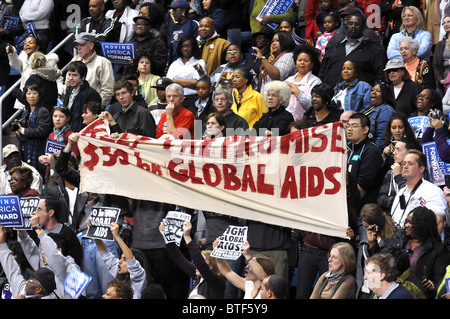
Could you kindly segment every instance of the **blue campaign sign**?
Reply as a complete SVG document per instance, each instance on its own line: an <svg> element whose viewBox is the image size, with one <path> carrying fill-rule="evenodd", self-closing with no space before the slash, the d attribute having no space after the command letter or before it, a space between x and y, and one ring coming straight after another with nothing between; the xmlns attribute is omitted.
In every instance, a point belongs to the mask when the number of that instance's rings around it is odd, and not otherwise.
<svg viewBox="0 0 450 319"><path fill-rule="evenodd" d="M34 36L32 37L37 38L33 23L31 22L27 22L26 24L25 33L20 36L15 37L16 48L18 52L17 53L23 49L24 43L27 37Z"/></svg>
<svg viewBox="0 0 450 319"><path fill-rule="evenodd" d="M24 223L23 217L21 209L21 204L20 199L18 195L2 195L0 198L0 224L6 227L22 227Z"/></svg>
<svg viewBox="0 0 450 319"><path fill-rule="evenodd" d="M131 59L132 61L135 57L135 44L133 43L104 42L100 42L102 50L104 56L114 64L129 64Z"/></svg>
<svg viewBox="0 0 450 319"><path fill-rule="evenodd" d="M16 28L18 25L20 20L19 16L11 16L5 15L0 23L0 28L5 29L9 29Z"/></svg>
<svg viewBox="0 0 450 319"><path fill-rule="evenodd" d="M23 224L22 227L14 227L15 230L32 230L30 218L32 217L34 212L37 211L38 206L40 201L40 197L22 197L21 199L20 197L20 202L21 212L23 220Z"/></svg>
<svg viewBox="0 0 450 319"><path fill-rule="evenodd" d="M428 116L414 116L416 117L412 117L408 118L408 121L416 137L420 139L425 131L429 124L429 120Z"/></svg>
<svg viewBox="0 0 450 319"><path fill-rule="evenodd" d="M62 142L60 142L50 139L47 138L45 150L46 155L47 154L53 154L60 151L65 148L66 144Z"/></svg>
<svg viewBox="0 0 450 319"><path fill-rule="evenodd" d="M426 155L427 161L428 180L432 183L439 186L441 185L445 185L445 175L450 174L450 163L447 163L441 160L438 153L436 143L434 142L430 142L422 145L423 153ZM446 142L450 144L450 139Z"/></svg>
<svg viewBox="0 0 450 319"><path fill-rule="evenodd" d="M64 282L64 295L66 299L78 299L81 295L92 278L83 272L75 268L74 267L66 278Z"/></svg>
<svg viewBox="0 0 450 319"><path fill-rule="evenodd" d="M270 15L278 15L285 14L293 4L294 0L268 0L263 7L256 19L260 21L260 20L263 16ZM268 26L274 30L278 27L278 24L274 23L269 23Z"/></svg>

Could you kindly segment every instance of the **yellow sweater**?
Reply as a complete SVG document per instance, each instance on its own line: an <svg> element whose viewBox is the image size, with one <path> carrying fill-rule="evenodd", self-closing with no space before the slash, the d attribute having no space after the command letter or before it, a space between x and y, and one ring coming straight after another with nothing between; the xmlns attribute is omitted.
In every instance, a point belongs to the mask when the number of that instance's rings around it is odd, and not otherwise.
<svg viewBox="0 0 450 319"><path fill-rule="evenodd" d="M258 92L252 89L251 85L249 85L242 95L240 106L239 109L237 103L239 94L237 89L233 89L233 104L231 109L235 113L244 118L247 122L250 128L252 128L255 122L259 120L263 114L267 112L268 110L266 103L263 96Z"/></svg>
<svg viewBox="0 0 450 319"><path fill-rule="evenodd" d="M156 92L156 88L152 88L152 86L155 86L158 79L161 77L153 74L149 74L144 82L139 81L140 87L140 92L143 96L148 106L156 103L160 100L159 99Z"/></svg>

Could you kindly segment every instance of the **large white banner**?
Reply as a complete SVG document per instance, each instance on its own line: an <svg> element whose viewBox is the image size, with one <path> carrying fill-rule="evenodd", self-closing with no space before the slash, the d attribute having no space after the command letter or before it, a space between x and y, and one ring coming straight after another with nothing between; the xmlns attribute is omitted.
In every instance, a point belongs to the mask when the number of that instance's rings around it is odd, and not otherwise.
<svg viewBox="0 0 450 319"><path fill-rule="evenodd" d="M339 122L302 130L280 137L232 136L210 140L160 140L124 133L117 139L110 138L108 124L98 119L83 130L78 143L82 158L80 167L81 177L80 191L115 194L137 199L165 202L196 209L224 214L256 221L344 238L348 224L346 196L346 145L344 129Z"/></svg>

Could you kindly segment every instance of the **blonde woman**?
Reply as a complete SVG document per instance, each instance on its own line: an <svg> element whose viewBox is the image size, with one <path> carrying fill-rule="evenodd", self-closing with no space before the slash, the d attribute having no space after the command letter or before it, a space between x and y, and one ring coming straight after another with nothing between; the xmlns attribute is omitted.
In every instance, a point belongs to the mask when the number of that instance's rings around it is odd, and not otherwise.
<svg viewBox="0 0 450 319"><path fill-rule="evenodd" d="M406 6L402 11L402 24L400 27L400 32L393 34L389 42L387 50L387 55L388 59L403 59L399 50L400 43L398 42L404 37L409 37L413 38L419 42L419 48L417 52L417 57L429 61L432 53L432 37L430 33L424 29L423 15L419 9L413 6Z"/></svg>
<svg viewBox="0 0 450 319"><path fill-rule="evenodd" d="M356 258L354 248L349 243L343 242L338 242L332 246L328 254L328 262L329 270L322 274L318 280L310 297L310 299L351 299L355 295L356 287L356 281L353 274L356 268Z"/></svg>

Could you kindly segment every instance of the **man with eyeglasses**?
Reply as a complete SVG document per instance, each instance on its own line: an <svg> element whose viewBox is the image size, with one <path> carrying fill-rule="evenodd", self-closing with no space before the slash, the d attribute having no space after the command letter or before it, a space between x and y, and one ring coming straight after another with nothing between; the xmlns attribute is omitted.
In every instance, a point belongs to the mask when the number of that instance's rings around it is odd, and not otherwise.
<svg viewBox="0 0 450 319"><path fill-rule="evenodd" d="M27 272L29 276L28 280L25 279L23 272L16 260L6 241L8 231L2 226L0 226L0 263L6 275L6 277L10 286L11 299L55 299L59 298L53 293L56 288L55 275L51 269L42 267L34 271L28 269Z"/></svg>
<svg viewBox="0 0 450 319"><path fill-rule="evenodd" d="M350 116L346 129L347 143L347 164L348 172L352 174L356 181L359 192L361 201L361 207L367 203L376 203L378 191L382 180L382 167L383 163L382 154L378 147L369 140L370 125L370 121L368 117L361 113L355 113Z"/></svg>
<svg viewBox="0 0 450 319"><path fill-rule="evenodd" d="M144 54L148 55L151 54L153 58L151 68L151 73L163 77L168 57L168 48L164 41L159 38L155 37L151 30L151 21L149 17L141 15L134 18L135 23L134 28L134 34L130 41L135 43L136 56L138 57ZM130 65L126 65L122 70L118 70L119 74L126 74L127 72L134 73L134 66Z"/></svg>
<svg viewBox="0 0 450 319"><path fill-rule="evenodd" d="M215 70L210 75L212 86L215 87L222 86L233 87L232 83L232 79L233 71L240 66L242 59L243 55L239 47L239 46L232 44L227 48L225 58L227 62L221 65Z"/></svg>
<svg viewBox="0 0 450 319"><path fill-rule="evenodd" d="M35 168L25 162L23 162L20 156L20 153L16 145L12 144L7 144L3 149L3 164L0 168L0 195L8 194L12 192L8 181L11 177L9 171L14 167L25 166L31 169L33 174L33 181L31 185L31 189L38 191L41 195L43 188L43 178Z"/></svg>
<svg viewBox="0 0 450 319"><path fill-rule="evenodd" d="M33 213L32 220L32 225L37 225L33 228L36 230L40 229L44 230L46 234L53 233L58 233L64 235L68 242L68 246L67 255L70 255L75 261L77 265L81 265L82 253L82 248L79 240L74 231L68 226L59 221L68 218L65 216L61 216L65 213L62 207L62 202L57 198L49 196L42 196L40 199L37 210ZM28 233L32 238L36 239L34 233Z"/></svg>
<svg viewBox="0 0 450 319"><path fill-rule="evenodd" d="M343 63L348 60L358 65L362 74L364 74L364 81L372 85L378 80L384 80L384 75L383 71L385 64L385 50L379 38L373 36L374 32L366 27L366 16L358 8L350 8L343 12L348 15L347 25L343 27L343 32L339 32L328 42L326 51L322 61L322 66L319 75L320 79L334 87L340 78Z"/></svg>

